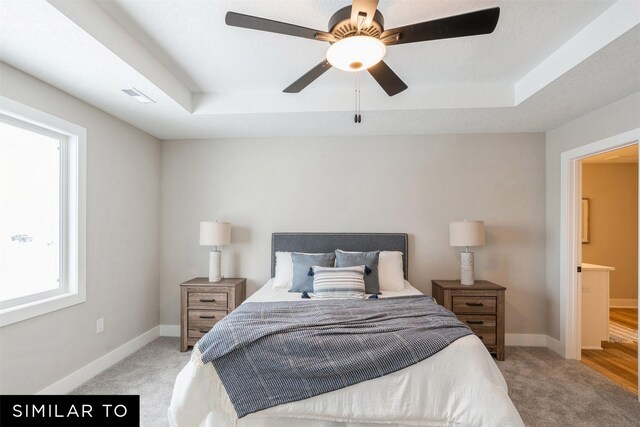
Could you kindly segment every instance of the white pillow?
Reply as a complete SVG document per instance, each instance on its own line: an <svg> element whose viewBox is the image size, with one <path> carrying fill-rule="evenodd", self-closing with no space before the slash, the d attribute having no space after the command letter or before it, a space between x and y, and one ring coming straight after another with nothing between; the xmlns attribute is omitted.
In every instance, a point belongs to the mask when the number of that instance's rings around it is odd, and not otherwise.
<svg viewBox="0 0 640 427"><path fill-rule="evenodd" d="M313 296L317 298L365 298L365 280L364 282L365 269L364 265L339 268L314 266L312 267L314 275L313 282Z"/></svg>
<svg viewBox="0 0 640 427"><path fill-rule="evenodd" d="M402 252L397 251L381 251L379 256L378 269L380 288L380 292L389 291L399 291L403 290L405 285L402 255Z"/></svg>
<svg viewBox="0 0 640 427"><path fill-rule="evenodd" d="M273 279L272 289L290 289L292 285L293 273L293 264L291 254L291 252L276 252L275 276Z"/></svg>

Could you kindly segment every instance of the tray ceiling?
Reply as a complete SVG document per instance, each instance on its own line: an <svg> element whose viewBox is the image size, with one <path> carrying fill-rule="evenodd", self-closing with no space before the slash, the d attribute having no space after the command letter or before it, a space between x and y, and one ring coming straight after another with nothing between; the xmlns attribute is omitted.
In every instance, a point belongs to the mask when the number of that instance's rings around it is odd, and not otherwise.
<svg viewBox="0 0 640 427"><path fill-rule="evenodd" d="M225 26L224 15L229 10L325 30L331 13L350 3L346 0L133 1L4 0L0 3L2 23L0 61L39 78L162 139L227 137L296 136L544 131L640 90L640 1L502 1L464 0L452 2L416 0L381 0L378 8L384 15L387 28L495 6L501 7L501 17L495 32L489 35L389 47L385 60L410 88L397 96L389 98L366 72L361 75L363 124L355 125L352 120L355 75L331 69L299 94L283 94L282 90L325 57L327 43ZM154 100L157 104L137 104L120 90L134 87Z"/></svg>

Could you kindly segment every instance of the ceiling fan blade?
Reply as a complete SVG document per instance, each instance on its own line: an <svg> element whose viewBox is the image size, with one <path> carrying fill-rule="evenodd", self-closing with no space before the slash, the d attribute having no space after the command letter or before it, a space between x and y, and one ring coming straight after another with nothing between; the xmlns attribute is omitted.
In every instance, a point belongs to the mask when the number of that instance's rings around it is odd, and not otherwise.
<svg viewBox="0 0 640 427"><path fill-rule="evenodd" d="M296 25L238 13L232 12L227 12L225 19L225 23L230 26L238 27L262 31L275 33L299 37L311 39L318 39L316 35L327 38L333 36L325 32Z"/></svg>
<svg viewBox="0 0 640 427"><path fill-rule="evenodd" d="M500 13L500 7L487 9L425 22L409 25L388 30L383 33L380 38L383 39L388 38L385 42L389 45L401 44L433 40L487 34L492 33L496 27ZM398 37L390 37L394 35L398 35Z"/></svg>
<svg viewBox="0 0 640 427"><path fill-rule="evenodd" d="M380 61L379 63L369 68L368 71L380 85L389 96L393 96L407 89L407 86L395 73L384 61Z"/></svg>
<svg viewBox="0 0 640 427"><path fill-rule="evenodd" d="M285 89L284 88L283 92L288 93L298 93L301 91L318 78L329 69L333 66L325 59L320 63L314 67L293 83Z"/></svg>
<svg viewBox="0 0 640 427"><path fill-rule="evenodd" d="M370 26L374 17L378 4L378 0L352 0L351 21L353 25L357 28L366 28ZM362 24L358 25L359 18Z"/></svg>

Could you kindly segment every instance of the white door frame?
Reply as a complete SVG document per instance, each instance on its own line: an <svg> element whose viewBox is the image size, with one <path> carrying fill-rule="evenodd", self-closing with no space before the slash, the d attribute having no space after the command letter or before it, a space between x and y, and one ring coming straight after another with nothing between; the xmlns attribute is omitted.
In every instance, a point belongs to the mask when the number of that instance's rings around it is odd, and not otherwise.
<svg viewBox="0 0 640 427"><path fill-rule="evenodd" d="M580 208L581 198L581 159L592 155L637 143L640 138L640 127L632 130L561 153L561 203L560 236L560 318L561 325L560 338L561 347L564 351L565 358L580 360L581 354L580 338L581 334L580 320L581 296L579 278L576 267L580 264L581 242L580 236L581 224ZM640 292L640 279L638 286Z"/></svg>

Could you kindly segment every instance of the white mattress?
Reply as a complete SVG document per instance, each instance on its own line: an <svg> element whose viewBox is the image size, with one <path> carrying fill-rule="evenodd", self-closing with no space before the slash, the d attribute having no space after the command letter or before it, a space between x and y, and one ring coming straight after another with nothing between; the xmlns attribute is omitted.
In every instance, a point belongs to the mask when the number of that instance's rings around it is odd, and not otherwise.
<svg viewBox="0 0 640 427"><path fill-rule="evenodd" d="M310 398L273 407L237 419L229 415L228 398L212 364L200 364L191 360L177 377L169 410L170 425L179 427L212 426L269 427L332 427L347 426L351 427L394 426L524 426L523 422L508 396L506 383L490 354L476 336L470 335L459 339L440 352L416 364L388 375ZM272 283L268 282L244 302L286 301L300 300L300 294L270 288ZM404 291L384 292L381 297L420 295L419 291L406 282Z"/></svg>

